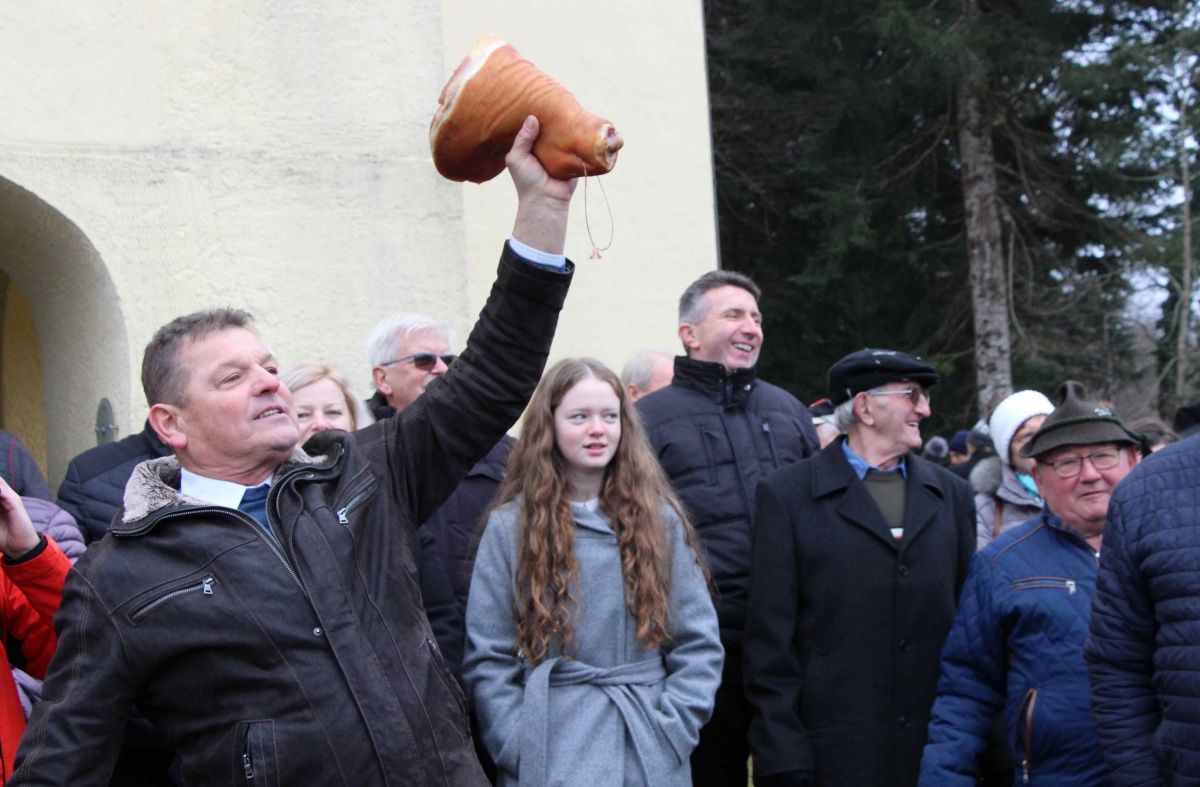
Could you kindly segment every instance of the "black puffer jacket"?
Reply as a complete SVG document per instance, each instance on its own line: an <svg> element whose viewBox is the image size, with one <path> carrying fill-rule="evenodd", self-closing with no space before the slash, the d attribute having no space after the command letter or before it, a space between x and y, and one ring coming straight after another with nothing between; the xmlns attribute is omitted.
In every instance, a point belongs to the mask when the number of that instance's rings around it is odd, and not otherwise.
<svg viewBox="0 0 1200 787"><path fill-rule="evenodd" d="M715 600L724 646L738 650L745 621L749 585L752 521L757 483L773 471L796 462L818 450L818 440L809 410L788 392L758 379L753 368L727 374L722 364L698 361L682 356L676 358L674 382L636 402L652 444L674 488L687 509L702 544L719 594Z"/></svg>
<svg viewBox="0 0 1200 787"><path fill-rule="evenodd" d="M121 440L92 448L78 455L69 463L65 477L59 488L57 504L75 518L87 543L100 539L108 529L123 499L125 487L136 465L146 460L172 455L171 449L162 442L150 427L148 420L142 431Z"/></svg>
<svg viewBox="0 0 1200 787"><path fill-rule="evenodd" d="M482 531L482 518L505 477L507 460L516 441L506 434L469 472L442 507L422 525L432 530L441 562L452 586L460 615L464 616L475 556ZM395 414L395 408L391 407L381 393L377 392L366 402L377 421Z"/></svg>
<svg viewBox="0 0 1200 787"><path fill-rule="evenodd" d="M81 559L69 577L58 616L59 646L17 762L16 785L103 784L129 702L134 701L181 755L184 781L189 784L352 785L486 785L470 739L463 695L445 668L422 610L415 566L416 524L436 511L471 466L515 423L540 378L570 276L526 264L506 248L498 281L456 367L403 413L350 435L339 431L322 432L306 444L319 455L307 461L302 450L278 470L266 505L273 537L239 511L180 498L174 457L142 464L131 480L121 521Z"/></svg>
<svg viewBox="0 0 1200 787"><path fill-rule="evenodd" d="M505 476L506 463L515 441L506 434L469 472L442 507L420 526L420 552L418 567L421 591L427 615L445 659L456 679L460 679L465 640L465 613L474 561L482 529L481 520ZM377 392L366 402L374 417L379 421L395 414L395 408L391 407L381 393Z"/></svg>
<svg viewBox="0 0 1200 787"><path fill-rule="evenodd" d="M1130 472L1114 490L1108 511L1085 656L1089 664L1093 715L1114 785L1194 785L1200 782L1200 624L1197 614L1200 600L1200 436L1193 436L1157 451Z"/></svg>

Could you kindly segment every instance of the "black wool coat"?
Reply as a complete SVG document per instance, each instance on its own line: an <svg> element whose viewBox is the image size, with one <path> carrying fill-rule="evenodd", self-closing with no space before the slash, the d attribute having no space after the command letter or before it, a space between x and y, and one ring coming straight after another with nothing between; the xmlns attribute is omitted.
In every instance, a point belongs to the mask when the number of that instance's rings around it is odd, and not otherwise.
<svg viewBox="0 0 1200 787"><path fill-rule="evenodd" d="M903 539L894 539L878 507L842 452L842 437L815 456L770 475L758 486L749 611L744 643L746 690L754 712L750 733L755 775L815 773L819 787L902 787L915 784L938 679L941 648L953 622L957 602L975 546L975 508L968 483L914 455L907 456L906 502Z"/></svg>

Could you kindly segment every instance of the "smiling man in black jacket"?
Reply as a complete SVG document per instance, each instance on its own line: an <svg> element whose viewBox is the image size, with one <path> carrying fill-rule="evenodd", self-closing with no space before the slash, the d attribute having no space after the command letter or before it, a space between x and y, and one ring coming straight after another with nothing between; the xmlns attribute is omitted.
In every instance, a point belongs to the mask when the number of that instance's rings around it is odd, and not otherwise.
<svg viewBox="0 0 1200 787"><path fill-rule="evenodd" d="M686 507L701 542L718 592L715 601L726 658L712 719L701 730L700 741L691 758L693 784L709 787L745 787L747 776L749 711L742 686L742 634L746 620L754 491L759 479L818 450L818 441L809 410L791 394L757 378L755 370L763 342L758 286L746 276L732 271L714 271L698 279L681 296L678 333L687 355L676 359L672 383L637 400L652 443L675 490Z"/></svg>
<svg viewBox="0 0 1200 787"><path fill-rule="evenodd" d="M142 371L153 428L176 455L139 465L127 488L124 509L105 538L92 546L69 576L57 622L59 647L17 759L13 785L105 785L130 703L135 702L180 754L187 784L487 785L471 744L463 697L439 656L421 606L415 571L416 525L438 508L463 476L514 423L539 380L570 278L570 266L562 257L572 183L550 179L530 151L539 124L529 117L507 158L520 201L512 237L504 248L497 280L464 352L452 371L401 414L354 433L327 430L299 450L289 391L280 381L271 352L245 313L227 310L187 315L161 328L147 349Z"/></svg>

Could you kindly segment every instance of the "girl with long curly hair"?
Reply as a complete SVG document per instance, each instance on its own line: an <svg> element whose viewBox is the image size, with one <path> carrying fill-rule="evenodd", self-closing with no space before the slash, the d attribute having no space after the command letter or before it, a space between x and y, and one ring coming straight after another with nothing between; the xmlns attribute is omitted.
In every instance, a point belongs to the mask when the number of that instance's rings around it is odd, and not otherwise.
<svg viewBox="0 0 1200 787"><path fill-rule="evenodd" d="M467 653L462 673L477 714L482 739L498 767L498 785L691 787L689 757L712 707L723 661L716 616L692 528L669 485L617 375L594 359L567 359L550 368L534 394L477 554L467 610Z"/></svg>

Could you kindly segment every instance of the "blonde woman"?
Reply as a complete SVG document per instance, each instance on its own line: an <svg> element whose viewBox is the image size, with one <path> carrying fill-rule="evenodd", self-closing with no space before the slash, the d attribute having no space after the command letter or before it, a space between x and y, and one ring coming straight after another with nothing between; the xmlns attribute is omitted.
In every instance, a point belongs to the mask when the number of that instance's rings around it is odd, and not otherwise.
<svg viewBox="0 0 1200 787"><path fill-rule="evenodd" d="M294 411L300 427L300 438L299 445L303 445L314 433L330 429L353 431L372 422L343 375L330 366L312 362L303 362L290 369L284 376L284 382L292 394Z"/></svg>

